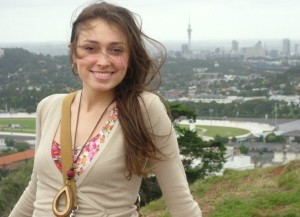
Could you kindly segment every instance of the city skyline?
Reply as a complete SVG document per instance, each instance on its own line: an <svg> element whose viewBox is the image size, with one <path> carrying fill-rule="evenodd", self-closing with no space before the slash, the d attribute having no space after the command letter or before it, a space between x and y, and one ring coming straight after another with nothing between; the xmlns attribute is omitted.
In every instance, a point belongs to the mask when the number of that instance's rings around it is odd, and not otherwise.
<svg viewBox="0 0 300 217"><path fill-rule="evenodd" d="M272 39L276 39L281 40L288 37L291 41L300 41L300 29L295 26L295 20L300 20L300 2L297 0L284 1L278 0L246 0L242 1L234 0L188 0L183 2L179 0L166 0L162 2L157 0L150 1L142 0L134 0L130 1L122 0L107 1L126 7L140 15L142 19L143 27L144 32L150 36L161 41L177 41L188 42L187 28L190 23L192 31L191 39L193 48L193 42L204 40L234 40L257 39L262 41ZM66 0L62 2L57 0L50 1L42 0L30 0L26 1L18 0L5 1L1 0L0 15L0 43L17 42L35 42L58 41L67 42L71 30L70 25L73 13L85 1L79 0Z"/></svg>

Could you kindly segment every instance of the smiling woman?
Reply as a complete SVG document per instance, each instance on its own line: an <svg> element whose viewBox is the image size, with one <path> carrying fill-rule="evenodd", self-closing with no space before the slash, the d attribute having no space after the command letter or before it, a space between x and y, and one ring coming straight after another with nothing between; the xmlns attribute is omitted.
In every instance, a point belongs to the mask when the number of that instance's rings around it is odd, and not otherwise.
<svg viewBox="0 0 300 217"><path fill-rule="evenodd" d="M71 43L70 47L72 56L71 56L73 64L73 72L79 76L83 82L83 88L90 92L93 88L99 91L109 91L114 89L124 78L128 67L129 49L127 40L124 34L114 25L108 23L102 19L97 19L89 21L88 23L84 22L84 26L79 26L77 31L80 31L80 34L74 35L71 39Z"/></svg>
<svg viewBox="0 0 300 217"><path fill-rule="evenodd" d="M198 217L202 215L198 204L192 197L181 160L176 134L161 98L155 92L153 81L160 78L160 70L165 58L165 50L162 44L144 34L134 13L123 7L100 1L85 7L73 23L69 46L70 56L73 72L81 78L82 88L70 94L55 94L47 97L40 102L37 108L36 145L36 152L33 173L30 183L11 213L10 217L68 216L111 217L139 217L137 200L142 179L154 174L160 186L172 217ZM152 46L157 51L154 56L148 53L148 46Z"/></svg>

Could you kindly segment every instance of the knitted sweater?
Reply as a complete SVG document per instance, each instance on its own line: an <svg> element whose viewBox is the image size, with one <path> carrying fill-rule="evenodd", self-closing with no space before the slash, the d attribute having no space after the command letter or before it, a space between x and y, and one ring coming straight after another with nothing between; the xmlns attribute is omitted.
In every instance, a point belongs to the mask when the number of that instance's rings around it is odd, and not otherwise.
<svg viewBox="0 0 300 217"><path fill-rule="evenodd" d="M76 182L79 209L76 213L76 217L100 217L104 216L115 217L130 217L136 215L136 206L133 205L138 194L141 182L141 178L135 175L129 180L124 176L125 166L125 153L122 129L121 126L117 120L108 138L106 138L99 151L89 165ZM15 206L9 217L50 217L54 216L52 209L52 202L56 194L63 187L63 181L62 174L55 165L51 156L51 147L53 139L60 122L62 100L66 94L56 94L45 98L39 104L37 108L36 137L36 152L34 160L34 166L31 181L18 202ZM172 217L202 217L198 204L193 199L190 193L184 170L180 158L178 145L175 133L164 106L157 95L147 92L145 92L141 95L145 104L142 108L145 121L147 127L151 126L156 135L160 135L155 140L156 145L167 158L161 161L153 162L153 172L157 179L161 189L168 208ZM64 200L61 200L61 211L64 205Z"/></svg>

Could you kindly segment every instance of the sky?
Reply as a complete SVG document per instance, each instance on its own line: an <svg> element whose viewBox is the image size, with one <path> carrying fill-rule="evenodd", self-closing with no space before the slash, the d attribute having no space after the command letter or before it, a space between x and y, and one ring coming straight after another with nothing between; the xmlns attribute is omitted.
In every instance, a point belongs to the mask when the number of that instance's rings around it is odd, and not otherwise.
<svg viewBox="0 0 300 217"><path fill-rule="evenodd" d="M148 35L161 41L187 41L187 28L190 21L192 31L192 40L196 41L203 40L264 39L279 39L288 38L292 40L300 40L300 0L108 0L106 1L123 6L140 15L142 20L143 31ZM71 23L75 14L88 2L94 1L72 0L0 0L0 43L15 42L38 42L57 41L68 42L71 29Z"/></svg>

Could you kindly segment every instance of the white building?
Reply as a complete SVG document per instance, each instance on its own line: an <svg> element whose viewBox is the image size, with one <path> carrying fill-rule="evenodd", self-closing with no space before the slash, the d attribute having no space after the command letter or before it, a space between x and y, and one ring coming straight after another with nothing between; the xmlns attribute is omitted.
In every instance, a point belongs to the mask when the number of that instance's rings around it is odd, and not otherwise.
<svg viewBox="0 0 300 217"><path fill-rule="evenodd" d="M193 101L198 102L202 102L207 103L214 102L223 104L232 103L233 101L240 100L243 98L241 97L235 96L231 96L215 95L201 94L197 94L193 100Z"/></svg>
<svg viewBox="0 0 300 217"><path fill-rule="evenodd" d="M295 104L299 105L300 103L300 96L295 95L295 96L278 95L277 95L273 95L269 97L269 100L284 101L288 103L289 105L294 104Z"/></svg>
<svg viewBox="0 0 300 217"><path fill-rule="evenodd" d="M274 157L272 161L275 163L287 163L293 160L299 160L300 158L300 153L288 152L287 153L281 152L274 152Z"/></svg>
<svg viewBox="0 0 300 217"><path fill-rule="evenodd" d="M0 150L2 150L6 149L6 144L4 139L0 138Z"/></svg>
<svg viewBox="0 0 300 217"><path fill-rule="evenodd" d="M224 169L228 168L229 169L241 170L254 169L255 167L255 166L251 161L251 157L249 156L243 155L239 155L237 156L232 156L232 158L224 164Z"/></svg>
<svg viewBox="0 0 300 217"><path fill-rule="evenodd" d="M256 43L255 46L251 47L246 47L242 49L242 53L244 56L244 58L259 57L265 57L266 55L265 49L262 46L260 41Z"/></svg>
<svg viewBox="0 0 300 217"><path fill-rule="evenodd" d="M230 169L241 170L254 169L255 167L255 165L251 162L251 158L250 156L242 155L235 155L234 152L234 148L229 146L226 146L226 152L225 157L227 160L224 165L223 168L224 169Z"/></svg>

